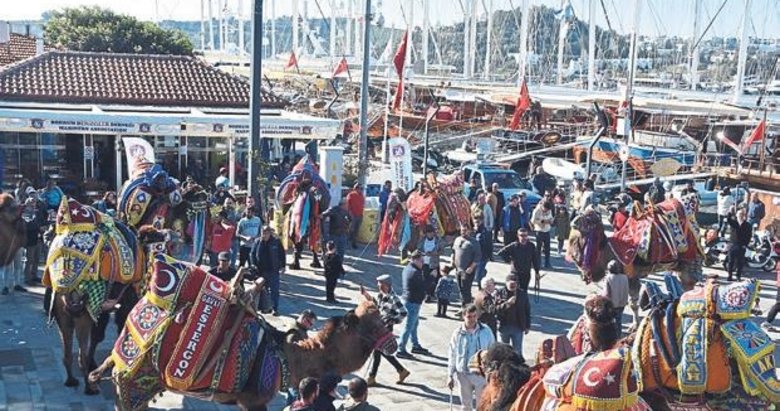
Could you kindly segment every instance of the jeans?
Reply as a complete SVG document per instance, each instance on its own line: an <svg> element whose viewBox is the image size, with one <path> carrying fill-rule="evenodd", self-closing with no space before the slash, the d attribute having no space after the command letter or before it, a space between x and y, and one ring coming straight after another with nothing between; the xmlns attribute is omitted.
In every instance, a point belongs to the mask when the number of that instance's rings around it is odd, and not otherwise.
<svg viewBox="0 0 780 411"><path fill-rule="evenodd" d="M475 280L479 289L481 290L481 280L485 277L487 273L486 268L488 261L486 258L485 260L481 260L477 265L476 270L476 275Z"/></svg>
<svg viewBox="0 0 780 411"><path fill-rule="evenodd" d="M24 283L23 275L24 273L24 264L25 248L20 248L15 255L13 260L4 267L0 267L0 288L6 287L10 289L17 285L21 287Z"/></svg>
<svg viewBox="0 0 780 411"><path fill-rule="evenodd" d="M618 307L614 309L614 316L615 326L617 333L616 335L619 337L622 335L622 321L624 309L626 307Z"/></svg>
<svg viewBox="0 0 780 411"><path fill-rule="evenodd" d="M38 242L33 246L26 247L26 260L24 276L26 281L29 281L33 279L38 277L38 266L41 246Z"/></svg>
<svg viewBox="0 0 780 411"><path fill-rule="evenodd" d="M355 247L357 242L358 233L363 220L363 216L353 216L350 228L350 241L352 246Z"/></svg>
<svg viewBox="0 0 780 411"><path fill-rule="evenodd" d="M462 301L461 300L461 305L465 307L468 304L472 301L471 287L472 287L474 280L474 274L468 274L464 271L465 272L458 273L457 279Z"/></svg>
<svg viewBox="0 0 780 411"><path fill-rule="evenodd" d="M446 316L447 309L449 304L449 300L440 298L437 301L437 315L442 316Z"/></svg>
<svg viewBox="0 0 780 411"><path fill-rule="evenodd" d="M338 280L338 276L330 275L325 277L326 287L326 300L329 302L335 302L335 290Z"/></svg>
<svg viewBox="0 0 780 411"><path fill-rule="evenodd" d="M409 340L411 338L413 348L421 346L418 339L417 330L419 322L419 315L421 304L405 301L404 305L407 311L407 315L400 343L399 352L406 352L406 347Z"/></svg>
<svg viewBox="0 0 780 411"><path fill-rule="evenodd" d="M336 252L343 260L347 244L347 237L344 233L339 235L333 235L329 236L329 240L334 242L336 247Z"/></svg>
<svg viewBox="0 0 780 411"><path fill-rule="evenodd" d="M718 235L722 237L725 233L725 228L729 227L728 226L728 216L726 215L718 215Z"/></svg>
<svg viewBox="0 0 780 411"><path fill-rule="evenodd" d="M537 252L539 257L539 261L541 262L542 253L542 249L544 249L545 266L550 264L550 232L536 231L537 248Z"/></svg>
<svg viewBox="0 0 780 411"><path fill-rule="evenodd" d="M515 351L523 358L523 346L524 332L521 328L517 326L504 325L499 327L498 332L498 338L499 342L512 345Z"/></svg>
<svg viewBox="0 0 780 411"><path fill-rule="evenodd" d="M734 273L736 271L737 280L741 280L742 275L744 267L746 263L745 258L745 254L746 248L740 246L732 245L728 253L727 269L728 273L728 279L731 280Z"/></svg>
<svg viewBox="0 0 780 411"><path fill-rule="evenodd" d="M235 267L236 260L239 253L239 241L236 237L232 242L231 247L230 253L231 253L230 261L231 267Z"/></svg>
<svg viewBox="0 0 780 411"><path fill-rule="evenodd" d="M250 261L251 247L241 246L239 249L239 264L237 268L245 267L243 266Z"/></svg>
<svg viewBox="0 0 780 411"><path fill-rule="evenodd" d="M460 390L461 410L470 411L475 408L472 403L479 405L480 398L486 385L486 381L485 378L477 374L457 372L456 376Z"/></svg>
<svg viewBox="0 0 780 411"><path fill-rule="evenodd" d="M279 272L269 272L261 274L261 277L265 278L268 289L269 289L272 302L273 310L278 311L279 302L280 296L280 276Z"/></svg>

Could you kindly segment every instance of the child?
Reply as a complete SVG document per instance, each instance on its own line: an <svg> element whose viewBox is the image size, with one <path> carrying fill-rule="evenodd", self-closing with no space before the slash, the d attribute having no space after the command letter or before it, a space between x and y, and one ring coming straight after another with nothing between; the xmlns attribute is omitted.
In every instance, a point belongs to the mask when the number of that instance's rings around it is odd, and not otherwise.
<svg viewBox="0 0 780 411"><path fill-rule="evenodd" d="M324 275L326 279L326 301L330 303L336 303L336 301L334 293L338 278L342 276L345 272L343 266L343 261L340 255L336 251L336 246L334 241L328 241L326 245L326 253L324 256Z"/></svg>
<svg viewBox="0 0 780 411"><path fill-rule="evenodd" d="M569 214L567 208L564 206L556 206L557 211L552 225L555 227L557 238L557 246L558 256L562 255L564 242L569 238L571 223Z"/></svg>
<svg viewBox="0 0 780 411"><path fill-rule="evenodd" d="M446 312L450 301L457 300L459 293L458 286L454 279L449 273L455 268L452 266L445 266L442 270L442 275L435 289L435 292L437 300L437 314L434 316L441 317L447 317Z"/></svg>

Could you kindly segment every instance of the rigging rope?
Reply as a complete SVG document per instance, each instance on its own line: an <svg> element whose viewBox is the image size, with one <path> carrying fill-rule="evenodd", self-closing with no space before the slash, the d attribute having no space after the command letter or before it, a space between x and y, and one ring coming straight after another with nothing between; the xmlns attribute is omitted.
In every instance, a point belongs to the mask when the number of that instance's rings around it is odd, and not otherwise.
<svg viewBox="0 0 780 411"><path fill-rule="evenodd" d="M725 6L728 0L723 0L722 4L721 5L715 14L710 20L708 24L705 28L701 35L695 43L692 49L696 49L707 33L708 31L712 26L715 20L721 12Z"/></svg>

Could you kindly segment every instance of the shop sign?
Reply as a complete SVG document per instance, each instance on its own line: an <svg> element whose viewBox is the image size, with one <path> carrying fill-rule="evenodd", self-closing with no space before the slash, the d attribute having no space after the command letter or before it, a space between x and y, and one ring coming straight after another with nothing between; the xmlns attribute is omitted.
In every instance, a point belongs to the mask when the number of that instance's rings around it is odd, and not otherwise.
<svg viewBox="0 0 780 411"><path fill-rule="evenodd" d="M94 147L92 146L84 146L84 155L83 153L84 160L94 160L95 154Z"/></svg>

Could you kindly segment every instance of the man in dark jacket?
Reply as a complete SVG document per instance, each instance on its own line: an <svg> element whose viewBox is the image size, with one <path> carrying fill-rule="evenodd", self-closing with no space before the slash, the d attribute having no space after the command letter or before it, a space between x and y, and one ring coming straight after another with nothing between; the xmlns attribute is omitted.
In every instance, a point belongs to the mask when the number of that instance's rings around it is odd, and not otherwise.
<svg viewBox="0 0 780 411"><path fill-rule="evenodd" d="M752 227L750 223L746 221L746 213L745 209L739 209L736 213L736 218L733 213L729 216L727 221L731 229L730 240L730 246L727 263L728 275L728 281L732 281L734 272L736 271L737 281L741 280L742 275L745 264L745 251L752 237Z"/></svg>
<svg viewBox="0 0 780 411"><path fill-rule="evenodd" d="M497 331L496 302L496 296L495 283L492 278L487 277L482 279L481 284L481 290L476 294L474 302L479 311L479 322L484 324L489 327L495 336Z"/></svg>
<svg viewBox="0 0 780 411"><path fill-rule="evenodd" d="M501 192L497 183L493 183L489 197L495 198L495 205L491 200L490 203L493 208L494 212L493 241L498 243L498 235L501 230L502 222L503 211L506 203L503 193Z"/></svg>
<svg viewBox="0 0 780 411"><path fill-rule="evenodd" d="M475 226L476 240L480 247L481 253L481 257L478 263L476 275L475 279L479 289L482 289L481 284L481 280L487 275L486 265L492 258L493 250L492 233L486 229L483 222L479 221Z"/></svg>
<svg viewBox="0 0 780 411"><path fill-rule="evenodd" d="M756 193L752 193L752 197L751 201L748 206L747 220L749 224L758 226L763 218L765 217L765 206L763 202L759 199Z"/></svg>
<svg viewBox="0 0 780 411"><path fill-rule="evenodd" d="M517 231L522 225L523 211L519 202L519 196L513 195L510 199L509 204L505 206L502 212L502 227L504 238L504 244L507 245L511 244L517 240Z"/></svg>
<svg viewBox="0 0 780 411"><path fill-rule="evenodd" d="M337 397L336 392L338 385L342 380L341 377L335 374L325 374L319 381L318 395L313 404L313 411L337 411L333 403Z"/></svg>
<svg viewBox="0 0 780 411"><path fill-rule="evenodd" d="M350 230L351 222L351 218L346 209L346 201L342 200L339 206L331 207L321 214L323 221L327 220L328 232L327 240L335 242L336 247L336 252L343 260L347 244L347 240Z"/></svg>
<svg viewBox="0 0 780 411"><path fill-rule="evenodd" d="M260 277L266 278L265 279L270 291L273 307L273 315L278 316L280 277L285 268L286 262L286 254L281 242L278 238L273 235L271 227L267 225L263 227L260 241L256 242L250 254L250 263L257 271Z"/></svg>
<svg viewBox="0 0 780 411"><path fill-rule="evenodd" d="M530 283L531 276L530 275L532 267L538 279L540 275L539 271L540 263L539 258L534 243L530 242L528 238L528 230L524 228L520 228L517 232L518 240L502 248L498 253L506 262L511 262L511 267L510 272L516 276L519 288L527 291Z"/></svg>
<svg viewBox="0 0 780 411"><path fill-rule="evenodd" d="M523 342L524 336L530 331L531 325L531 319L530 306L527 291L518 286L516 274L509 274L506 279L506 286L498 292L496 311L498 315L498 338L500 342L512 345L516 352L522 357L523 355Z"/></svg>
<svg viewBox="0 0 780 411"><path fill-rule="evenodd" d="M423 276L423 255L419 250L415 250L410 257L411 262L405 267L402 273L402 297L407 313L399 347L396 356L399 358L409 359L414 358L405 350L410 337L412 342L412 353L421 354L429 354L428 350L422 347L418 339L417 330L419 322L419 316L421 305L424 301L426 292L425 285L425 280Z"/></svg>

